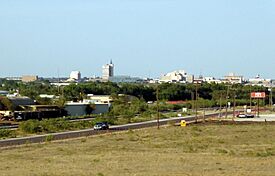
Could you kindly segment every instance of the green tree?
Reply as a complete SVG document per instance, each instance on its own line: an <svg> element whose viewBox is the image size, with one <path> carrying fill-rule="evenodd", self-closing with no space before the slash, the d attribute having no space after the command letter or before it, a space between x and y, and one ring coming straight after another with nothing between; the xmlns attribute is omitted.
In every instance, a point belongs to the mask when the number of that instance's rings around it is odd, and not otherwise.
<svg viewBox="0 0 275 176"><path fill-rule="evenodd" d="M0 103L3 107L3 110L7 110L12 111L14 110L14 107L12 103L8 98L4 97L0 97Z"/></svg>

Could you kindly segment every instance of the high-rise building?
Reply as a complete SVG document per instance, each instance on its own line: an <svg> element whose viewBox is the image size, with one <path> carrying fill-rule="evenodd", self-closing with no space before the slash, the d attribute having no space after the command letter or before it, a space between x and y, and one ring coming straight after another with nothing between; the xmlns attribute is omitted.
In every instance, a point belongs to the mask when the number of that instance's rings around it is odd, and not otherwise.
<svg viewBox="0 0 275 176"><path fill-rule="evenodd" d="M80 71L72 71L70 75L70 79L72 79L77 81L81 79L81 75Z"/></svg>
<svg viewBox="0 0 275 176"><path fill-rule="evenodd" d="M112 61L111 59L110 64L103 65L102 68L102 79L106 80L110 79L109 78L114 76L114 63L113 65Z"/></svg>

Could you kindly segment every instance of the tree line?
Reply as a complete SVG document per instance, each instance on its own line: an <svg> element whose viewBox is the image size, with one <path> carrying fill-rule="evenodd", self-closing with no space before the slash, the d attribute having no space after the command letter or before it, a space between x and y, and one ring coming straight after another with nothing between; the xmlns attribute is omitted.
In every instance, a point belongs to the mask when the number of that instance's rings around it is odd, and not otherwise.
<svg viewBox="0 0 275 176"><path fill-rule="evenodd" d="M134 96L147 102L150 101L156 101L157 97L156 90L159 90L158 98L161 100L170 101L176 101L180 100L187 101L194 100L197 94L198 100L205 100L208 106L215 106L222 101L223 104L231 100L235 97L238 106L239 105L248 104L250 100L250 92L257 91L266 92L266 96L265 103L268 103L269 99L269 95L268 88L260 86L254 86L238 84L231 85L223 84L219 84L211 83L213 84L204 83L199 85L191 84L172 83L154 84L126 83L119 83L119 84L110 82L102 83L92 82L73 84L67 86L57 87L52 85L47 81L40 81L28 83L24 83L16 81L12 81L1 79L0 82L0 90L6 90L12 92L18 91L20 94L35 99L42 104L48 104L52 102L49 100L40 98L39 94L50 94L60 96L63 102L66 101L76 100L75 101L83 99L89 94L102 95L112 95L125 94Z"/></svg>

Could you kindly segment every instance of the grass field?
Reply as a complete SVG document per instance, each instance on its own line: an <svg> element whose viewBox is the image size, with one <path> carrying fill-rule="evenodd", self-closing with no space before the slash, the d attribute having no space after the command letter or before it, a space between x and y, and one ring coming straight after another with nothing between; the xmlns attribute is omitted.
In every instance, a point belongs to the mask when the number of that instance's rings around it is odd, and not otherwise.
<svg viewBox="0 0 275 176"><path fill-rule="evenodd" d="M167 176L195 175L202 176L227 175L262 176L266 175L275 176L275 125L267 124L231 125L207 124L206 126L198 125L183 127L172 127L174 126L163 127L158 130L154 128L123 132L104 135L57 142L50 142L42 144L27 145L10 149L2 149L0 153L0 175L6 175L47 176L62 175L79 176L84 175L107 176L135 175L140 176L156 175Z"/></svg>

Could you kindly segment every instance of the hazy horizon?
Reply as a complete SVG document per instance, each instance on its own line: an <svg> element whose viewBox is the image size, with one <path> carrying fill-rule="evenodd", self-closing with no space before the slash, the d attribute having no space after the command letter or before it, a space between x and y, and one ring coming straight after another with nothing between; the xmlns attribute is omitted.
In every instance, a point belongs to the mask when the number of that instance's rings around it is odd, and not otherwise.
<svg viewBox="0 0 275 176"><path fill-rule="evenodd" d="M220 78L231 72L247 77L254 77L258 74L265 78L275 78L275 44L275 0L211 0L207 1L199 0L192 1L176 0L86 0L61 0L57 1L51 0L44 1L26 0L0 1L0 54L1 62L0 77L30 75L37 75L41 77L68 77L71 71L79 70L83 77L101 76L101 67L112 59L115 66L115 75L126 75L144 77L158 77L162 74L176 70L184 70L189 74L209 76Z"/></svg>

